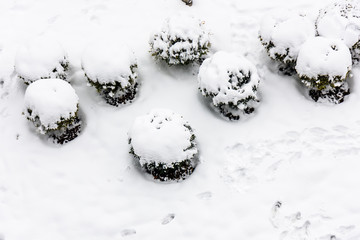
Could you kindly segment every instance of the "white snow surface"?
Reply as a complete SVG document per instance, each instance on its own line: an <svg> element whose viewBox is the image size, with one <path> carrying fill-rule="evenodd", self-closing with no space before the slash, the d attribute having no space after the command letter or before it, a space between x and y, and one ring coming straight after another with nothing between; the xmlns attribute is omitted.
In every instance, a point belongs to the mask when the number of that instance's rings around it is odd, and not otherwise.
<svg viewBox="0 0 360 240"><path fill-rule="evenodd" d="M66 54L62 46L58 43L58 39L49 37L37 37L28 41L19 48L16 56L15 67L16 72L22 77L34 81L38 79L45 78L55 78L58 73L63 69L60 64L61 62L65 61ZM52 72L55 68L59 72Z"/></svg>
<svg viewBox="0 0 360 240"><path fill-rule="evenodd" d="M137 64L135 56L132 50L126 45L118 41L105 40L101 40L91 44L86 48L83 54L82 59L82 66L87 76L93 81L101 83L99 84L120 82L122 86L127 86L129 83L129 79L135 79L137 74L132 72L130 67Z"/></svg>
<svg viewBox="0 0 360 240"><path fill-rule="evenodd" d="M350 52L348 48L344 43L344 42L338 39L330 39L322 37L315 37L310 39L305 43L303 45L301 49L297 60L296 69L297 73L301 76L306 76L310 78L316 78L320 75L329 76L331 80L334 77L339 76L344 80L347 76L352 66L352 61Z"/></svg>
<svg viewBox="0 0 360 240"><path fill-rule="evenodd" d="M211 57L205 60L200 67L198 77L198 81L199 89L202 90L202 94L205 95L206 91L215 95L212 99L213 104L216 106L221 103L227 104L231 102L236 105L239 100L252 96L257 100L257 96L252 90L255 85L257 89L260 81L255 65L253 64L244 57L233 53L229 53L222 51L217 52ZM243 78L242 77L250 76L250 81L239 88L237 85L238 81L237 77ZM229 82L231 74L234 75L232 84Z"/></svg>
<svg viewBox="0 0 360 240"><path fill-rule="evenodd" d="M55 129L59 126L56 124L62 120L60 119L68 119L71 117L75 116L78 109L78 105L79 99L75 91L69 83L63 80L59 79L40 79L29 85L29 86L26 90L24 98L24 114L30 119L35 121L35 117L39 117L40 122L47 129ZM32 114L29 116L28 109L32 110Z"/></svg>
<svg viewBox="0 0 360 240"><path fill-rule="evenodd" d="M189 129L183 125L190 125L184 120L182 116L170 110L164 109L153 109L149 114L142 116L136 118L132 127L129 133L129 137L131 138L131 144L136 155L140 156L140 164L143 165L146 163L155 163L157 164L162 163L167 164L171 167L172 163L175 163L190 159L198 152L196 147L188 149L191 145L190 141L192 134Z"/></svg>
<svg viewBox="0 0 360 240"><path fill-rule="evenodd" d="M269 54L271 58L276 59L276 55L286 55L284 62L289 61L296 61L297 56L300 49L303 43L308 39L315 36L315 25L311 18L305 15L301 15L293 11L276 11L272 13L265 16L261 22L259 34L262 39L263 43L268 44L271 42L274 46L269 50Z"/></svg>
<svg viewBox="0 0 360 240"><path fill-rule="evenodd" d="M307 240L329 240L334 235L337 240L360 240L359 156L360 152L360 71L358 65L354 67L349 82L351 93L344 103L329 106L313 102L296 79L281 75L266 53L258 38L261 17L284 6L317 17L319 9L329 4L331 0L271 0L240 1L236 0L195 0L192 7L188 7L180 0L76 0L0 0L0 25L2 49L0 58L0 238L7 240L122 240L151 240L158 239L217 240L221 239L272 240L284 239ZM237 53L244 56L256 65L261 81L261 103L252 117L235 122L227 121L212 112L202 100L197 81L198 66L168 67L154 61L149 51L149 37L153 31L160 28L165 18L181 11L186 11L203 20L211 32L212 50ZM78 96L82 122L82 133L73 141L60 146L45 141L34 132L23 114L25 85L13 75L16 50L31 38L46 35L58 40L68 54L71 70L68 77ZM182 114L195 130L201 162L190 177L180 183L162 184L150 181L136 168L129 152L128 133L136 118L155 108L166 108ZM105 38L122 40L134 50L139 64L139 94L134 102L121 108L116 108L105 104L94 88L89 88L81 66L82 53L88 44Z"/></svg>
<svg viewBox="0 0 360 240"><path fill-rule="evenodd" d="M150 41L153 45L153 49L156 50L161 51L161 57L165 59L170 57L170 64L178 64L178 60L174 58L176 58L176 54L181 53L181 58L183 61L190 60L194 60L200 58L196 53L200 51L198 46L206 46L210 41L209 34L203 25L206 23L193 15L186 12L181 12L177 14L167 18L163 24L162 30L151 37ZM175 41L180 39L172 45L171 41Z"/></svg>
<svg viewBox="0 0 360 240"><path fill-rule="evenodd" d="M343 40L349 48L350 48L360 40L360 2L357 0L339 0L328 6L320 10L319 16L316 23L317 25L317 31L320 36L331 38L337 38Z"/></svg>

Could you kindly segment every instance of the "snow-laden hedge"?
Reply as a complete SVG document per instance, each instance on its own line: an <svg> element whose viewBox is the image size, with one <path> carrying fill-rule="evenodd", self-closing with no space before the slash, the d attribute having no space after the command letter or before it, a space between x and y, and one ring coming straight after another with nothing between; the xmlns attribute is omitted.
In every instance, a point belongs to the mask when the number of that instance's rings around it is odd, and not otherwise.
<svg viewBox="0 0 360 240"><path fill-rule="evenodd" d="M223 115L231 120L239 120L241 115L252 113L259 102L257 95L258 86L260 80L255 66L245 58L232 53L231 53L221 51L214 54L212 57L205 60L200 67L198 78L199 89L203 96L210 98L213 106Z"/></svg>
<svg viewBox="0 0 360 240"><path fill-rule="evenodd" d="M200 20L188 14L180 13L182 14L175 15L167 19L164 24L161 31L155 34L150 40L151 52L153 56L158 59L162 59L170 65L175 65L180 64L184 65L192 62L201 60L208 52L210 47L209 33L207 31L204 27L204 23Z"/></svg>
<svg viewBox="0 0 360 240"><path fill-rule="evenodd" d="M343 40L348 47L351 51L354 61L359 61L360 57L360 2L357 0L339 0L332 4L331 4L320 10L319 15L316 21L316 27L318 35L329 38L335 38Z"/></svg>
<svg viewBox="0 0 360 240"><path fill-rule="evenodd" d="M135 98L138 86L136 69L137 67L137 62L133 52L125 45L118 43L100 41L88 46L84 52L82 58L82 68L89 83L96 88L100 95L105 99L107 103L116 106L130 102Z"/></svg>
<svg viewBox="0 0 360 240"><path fill-rule="evenodd" d="M34 125L41 134L45 134L54 140L54 142L62 144L72 140L80 134L81 126L81 122L78 113L78 97L71 85L65 81L60 79L42 79L30 84L25 93L24 104L25 105L24 114L29 121L33 122Z"/></svg>
<svg viewBox="0 0 360 240"><path fill-rule="evenodd" d="M336 39L330 39L322 37L314 37L305 42L299 52L299 55L297 61L296 70L301 80L305 85L307 87L311 89L310 92L311 97L316 101L320 98L327 98L331 101L337 103L342 102L345 95L349 94L349 90L345 81L349 74L352 66L351 55L349 50L343 41Z"/></svg>
<svg viewBox="0 0 360 240"><path fill-rule="evenodd" d="M69 69L69 63L65 52L61 45L53 39L45 38L37 38L28 42L19 48L16 55L15 64L15 69L17 74L19 78L23 80L25 84L29 84L39 79L59 78L60 79L67 80L67 73Z"/></svg>
<svg viewBox="0 0 360 240"><path fill-rule="evenodd" d="M194 133L188 122L184 120L182 116L169 110L161 109L155 109L146 115L136 118L132 127L129 133L130 152L145 171L160 181L181 180L189 176L194 170L198 161L198 151Z"/></svg>
<svg viewBox="0 0 360 240"><path fill-rule="evenodd" d="M290 12L285 13L280 13L268 15L263 19L260 26L259 37L268 54L271 58L280 62L281 64L280 69L291 75L294 69L299 51L303 43L308 39L315 36L315 27L313 22L308 17Z"/></svg>

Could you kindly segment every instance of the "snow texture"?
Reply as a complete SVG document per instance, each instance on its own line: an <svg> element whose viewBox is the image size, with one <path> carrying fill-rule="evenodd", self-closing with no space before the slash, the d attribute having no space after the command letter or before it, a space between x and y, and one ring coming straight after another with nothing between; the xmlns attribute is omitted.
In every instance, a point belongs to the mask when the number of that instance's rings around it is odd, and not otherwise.
<svg viewBox="0 0 360 240"><path fill-rule="evenodd" d="M221 104L227 104L231 103L236 106L241 110L249 107L247 103L242 100L251 99L254 104L258 98L256 93L260 80L255 65L253 64L244 57L235 54L222 51L218 51L212 57L205 60L200 67L198 78L198 86L203 96L212 96L212 102L214 106L218 106Z"/></svg>
<svg viewBox="0 0 360 240"><path fill-rule="evenodd" d="M58 123L65 119L68 119L75 116L78 110L78 106L79 98L70 84L63 80L59 79L41 79L29 85L26 91L24 99L25 106L24 113L27 118L32 121L36 121L38 117L42 125L40 130L43 134L47 130L58 128Z"/></svg>
<svg viewBox="0 0 360 240"><path fill-rule="evenodd" d="M319 76L329 76L329 81L334 81L338 76L343 81L347 76L352 66L351 56L350 52L348 48L344 43L344 42L338 39L329 39L322 37L316 37L310 39L303 45L301 49L297 60L296 69L300 77L306 77L311 79L315 79Z"/></svg>
<svg viewBox="0 0 360 240"><path fill-rule="evenodd" d="M40 37L31 40L27 42L18 49L15 61L15 69L19 77L25 81L25 83L29 84L39 79L48 78L60 78L66 81L67 75L66 71L68 67L68 63L65 51L59 43L54 39L47 37Z"/></svg>
<svg viewBox="0 0 360 240"><path fill-rule="evenodd" d="M291 61L296 61L299 51L303 43L308 39L315 36L315 28L314 24L309 17L302 15L297 14L291 11L279 12L277 11L276 13L270 14L264 17L261 23L259 33L262 44L268 49L268 53L271 58L279 60L285 63Z"/></svg>
<svg viewBox="0 0 360 240"><path fill-rule="evenodd" d="M151 50L154 55L166 61L171 65L178 64L187 64L193 61L199 60L202 56L206 54L210 45L209 33L207 31L204 26L204 22L197 18L187 13L182 12L166 19L161 31L153 36L150 41Z"/></svg>
<svg viewBox="0 0 360 240"><path fill-rule="evenodd" d="M320 36L331 38L337 38L343 40L350 49L360 40L360 4L358 0L340 0L320 10L320 12L316 22L317 31Z"/></svg>
<svg viewBox="0 0 360 240"><path fill-rule="evenodd" d="M95 82L102 84L113 83L117 82L121 83L121 86L124 87L129 85L129 79L136 79L137 74L132 72L130 66L137 66L137 61L133 52L128 46L120 42L116 42L100 40L96 42L89 45L84 52L82 58L82 67L86 74L88 78Z"/></svg>
<svg viewBox="0 0 360 240"><path fill-rule="evenodd" d="M198 151L196 147L191 147L191 140L193 133L185 126L189 126L182 116L167 109L154 109L149 114L142 116L136 118L132 127L129 132L129 136L131 140L131 144L136 155L140 157L140 163L141 165L153 163L157 164L162 163L172 166L172 163L181 162L187 159L191 159Z"/></svg>

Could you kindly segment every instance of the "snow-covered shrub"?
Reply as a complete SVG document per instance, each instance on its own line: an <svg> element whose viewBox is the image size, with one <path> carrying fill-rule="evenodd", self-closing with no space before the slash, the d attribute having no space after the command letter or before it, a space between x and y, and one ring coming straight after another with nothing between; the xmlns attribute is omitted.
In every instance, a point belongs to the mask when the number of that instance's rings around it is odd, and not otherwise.
<svg viewBox="0 0 360 240"><path fill-rule="evenodd" d="M255 66L245 58L231 53L221 51L214 54L212 57L205 60L200 67L198 78L199 89L203 96L211 98L211 102L223 115L231 120L238 120L242 114L249 114L253 112L259 101L257 96L257 92L259 83L259 77Z"/></svg>
<svg viewBox="0 0 360 240"><path fill-rule="evenodd" d="M64 50L59 43L52 39L44 38L38 38L30 41L24 45L19 48L16 56L15 63L15 69L17 74L19 78L23 80L25 84L29 84L39 79L59 78L60 79L67 80L67 73L69 69L69 63L66 54Z"/></svg>
<svg viewBox="0 0 360 240"><path fill-rule="evenodd" d="M166 19L161 31L155 34L150 40L151 52L155 58L162 59L170 65L180 64L185 65L195 61L199 61L208 53L210 46L209 34L205 29L202 21L190 15L181 13Z"/></svg>
<svg viewBox="0 0 360 240"><path fill-rule="evenodd" d="M343 41L336 39L329 39L322 37L315 37L305 42L299 52L296 68L296 70L301 80L305 85L306 87L310 88L310 96L316 101L320 99L326 99L331 102L338 103L342 102L345 96L349 94L349 90L345 81L350 72L352 64L350 51Z"/></svg>
<svg viewBox="0 0 360 240"><path fill-rule="evenodd" d="M149 114L137 117L129 133L130 152L145 171L160 181L181 180L189 176L194 170L198 161L198 152L193 131L188 122L184 120L182 116L166 109L154 109Z"/></svg>
<svg viewBox="0 0 360 240"><path fill-rule="evenodd" d="M85 73L86 78L91 85L96 88L99 93L106 101L110 105L116 106L130 102L135 98L138 86L136 69L137 67L137 62L133 52L125 45L120 43L98 42L87 47L83 54L82 61L82 67Z"/></svg>
<svg viewBox="0 0 360 240"><path fill-rule="evenodd" d="M259 34L260 41L266 49L269 56L273 59L281 63L279 69L288 75L292 75L295 71L296 60L298 55L299 50L304 42L308 39L315 36L315 27L313 22L307 17L302 15L291 13L283 13L275 15L275 14L266 16L261 23Z"/></svg>
<svg viewBox="0 0 360 240"><path fill-rule="evenodd" d="M316 21L316 27L318 35L329 38L335 38L342 39L351 51L354 61L359 61L360 57L360 2L357 0L339 0L334 3L320 10L319 15Z"/></svg>
<svg viewBox="0 0 360 240"><path fill-rule="evenodd" d="M62 144L72 140L80 134L81 126L81 122L78 113L78 97L70 84L60 79L43 79L33 82L35 83L30 84L25 93L25 105L24 114L28 120L32 122L41 134L45 134L56 143Z"/></svg>
<svg viewBox="0 0 360 240"><path fill-rule="evenodd" d="M186 5L191 6L192 6L193 2L193 0L182 0Z"/></svg>

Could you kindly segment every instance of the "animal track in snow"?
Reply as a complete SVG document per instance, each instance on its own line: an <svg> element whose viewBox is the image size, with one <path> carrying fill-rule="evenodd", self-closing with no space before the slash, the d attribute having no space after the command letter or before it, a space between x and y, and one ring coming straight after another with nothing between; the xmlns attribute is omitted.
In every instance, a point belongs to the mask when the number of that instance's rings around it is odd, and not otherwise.
<svg viewBox="0 0 360 240"><path fill-rule="evenodd" d="M281 137L276 139L264 139L243 143L237 143L224 149L225 162L224 167L220 172L220 176L232 187L240 191L248 190L256 184L270 181L276 179L278 170L285 164L291 164L311 160L316 161L319 159L343 159L357 157L360 153L360 127L358 123L351 126L344 126L338 125L328 129L316 127L306 129L300 132L294 131L290 131L286 133Z"/></svg>
<svg viewBox="0 0 360 240"><path fill-rule="evenodd" d="M171 213L167 215L162 221L162 225L165 225L169 223L175 218L175 214Z"/></svg>

